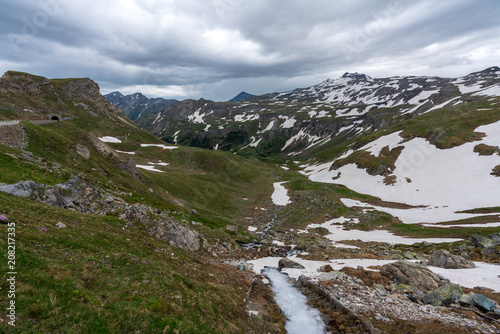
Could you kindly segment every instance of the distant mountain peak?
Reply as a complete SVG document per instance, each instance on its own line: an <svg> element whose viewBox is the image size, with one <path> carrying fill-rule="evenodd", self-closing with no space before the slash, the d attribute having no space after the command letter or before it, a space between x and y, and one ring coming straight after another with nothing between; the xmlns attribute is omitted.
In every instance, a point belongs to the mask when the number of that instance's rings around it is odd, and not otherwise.
<svg viewBox="0 0 500 334"><path fill-rule="evenodd" d="M364 74L360 74L356 72L353 73L347 72L343 74L342 78L351 79L353 79L357 81L368 81L373 79L371 77Z"/></svg>
<svg viewBox="0 0 500 334"><path fill-rule="evenodd" d="M228 101L231 102L237 102L245 100L250 98L256 95L250 94L244 91L243 91Z"/></svg>
<svg viewBox="0 0 500 334"><path fill-rule="evenodd" d="M108 96L117 97L117 98L120 97L120 98L124 96L121 92L117 91L113 91L115 92L112 92L106 95Z"/></svg>

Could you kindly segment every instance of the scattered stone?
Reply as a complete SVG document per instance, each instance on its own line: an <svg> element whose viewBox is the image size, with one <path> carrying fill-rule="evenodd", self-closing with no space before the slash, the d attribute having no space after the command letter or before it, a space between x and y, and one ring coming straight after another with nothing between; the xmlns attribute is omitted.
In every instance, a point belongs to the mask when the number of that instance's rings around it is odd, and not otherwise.
<svg viewBox="0 0 500 334"><path fill-rule="evenodd" d="M387 264L382 266L380 270L380 273L391 280L404 284L413 286L425 293L426 292L432 291L439 287L441 279L429 269L419 264L405 261L399 261Z"/></svg>
<svg viewBox="0 0 500 334"><path fill-rule="evenodd" d="M458 249L459 251L464 252L468 250L469 248L470 247L466 244L464 243L462 244L458 247Z"/></svg>
<svg viewBox="0 0 500 334"><path fill-rule="evenodd" d="M281 260L280 258L278 265L280 269L280 270L284 268L304 269L305 269L305 267L298 263L287 258L282 258Z"/></svg>
<svg viewBox="0 0 500 334"><path fill-rule="evenodd" d="M60 222L59 221L56 225L57 228L67 228L67 227L64 223Z"/></svg>
<svg viewBox="0 0 500 334"><path fill-rule="evenodd" d="M381 315L379 314L381 313L377 313L375 317L377 321L378 320L380 321L389 322L390 320L390 319L386 317L384 317Z"/></svg>
<svg viewBox="0 0 500 334"><path fill-rule="evenodd" d="M447 284L440 287L433 291L426 294L422 299L425 304L430 304L436 306L448 306L453 303L459 300L463 294L463 292L460 286L456 284Z"/></svg>
<svg viewBox="0 0 500 334"><path fill-rule="evenodd" d="M476 266L474 263L458 255L454 255L445 250L438 250L433 253L428 261L428 265L438 267L450 269L454 269L475 268Z"/></svg>
<svg viewBox="0 0 500 334"><path fill-rule="evenodd" d="M383 285L375 283L374 285L373 283L373 287L379 294L383 295L387 295L387 291L385 287Z"/></svg>
<svg viewBox="0 0 500 334"><path fill-rule="evenodd" d="M496 306L492 300L488 298L481 294L474 294L472 298L472 301L475 306L480 310L485 313L494 311L496 308Z"/></svg>

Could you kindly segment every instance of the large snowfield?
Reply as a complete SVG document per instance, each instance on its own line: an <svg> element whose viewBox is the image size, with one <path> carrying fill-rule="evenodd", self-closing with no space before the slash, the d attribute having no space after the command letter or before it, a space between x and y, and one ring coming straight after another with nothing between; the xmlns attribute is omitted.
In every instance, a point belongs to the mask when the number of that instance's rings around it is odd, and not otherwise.
<svg viewBox="0 0 500 334"><path fill-rule="evenodd" d="M390 149L399 146L404 147L395 164L394 175L398 178L394 185L385 185L382 176L373 176L352 163L335 170L329 170L332 163L308 166L303 171L312 181L342 184L357 192L372 195L387 201L425 207L403 210L378 207L376 209L385 211L399 218L405 223L434 223L468 218L475 216L456 212L476 208L500 206L500 178L490 174L494 167L500 164L500 155L481 156L474 151L474 147L481 143L493 146L500 146L500 121L492 124L478 127L475 131L485 133L485 137L480 141L468 143L449 149L439 149L422 138L415 138L404 143L398 132L384 136L360 148L378 156L382 147L389 146ZM340 173L339 179L332 179Z"/></svg>

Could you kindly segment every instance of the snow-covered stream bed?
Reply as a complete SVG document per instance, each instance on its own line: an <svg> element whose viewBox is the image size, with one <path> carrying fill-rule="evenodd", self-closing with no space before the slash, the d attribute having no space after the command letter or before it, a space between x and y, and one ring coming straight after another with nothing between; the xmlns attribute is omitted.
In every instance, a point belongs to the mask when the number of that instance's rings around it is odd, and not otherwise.
<svg viewBox="0 0 500 334"><path fill-rule="evenodd" d="M274 269L266 268L261 272L268 277L272 284L272 289L275 293L274 299L287 318L285 328L289 334L322 334L326 332L325 325L318 310L308 307L306 297L301 293L287 280L287 276Z"/></svg>

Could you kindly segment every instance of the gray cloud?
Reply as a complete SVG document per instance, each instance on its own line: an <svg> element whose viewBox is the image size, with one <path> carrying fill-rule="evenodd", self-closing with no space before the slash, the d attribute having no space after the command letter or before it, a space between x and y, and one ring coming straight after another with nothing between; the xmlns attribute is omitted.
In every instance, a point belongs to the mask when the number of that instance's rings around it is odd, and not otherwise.
<svg viewBox="0 0 500 334"><path fill-rule="evenodd" d="M91 77L99 83L103 91L120 90L127 93L137 89L147 95L180 98L206 98L225 101L242 90L257 94L308 86L349 71L363 72L372 76L411 75L459 76L497 64L500 57L500 4L495 0L476 1L472 0L371 1L367 0L343 1L314 0L310 1L288 0L265 1L223 0L180 0L161 1L157 0L97 1L41 0L37 2L26 0L6 0L0 14L0 70L14 69L51 77Z"/></svg>

